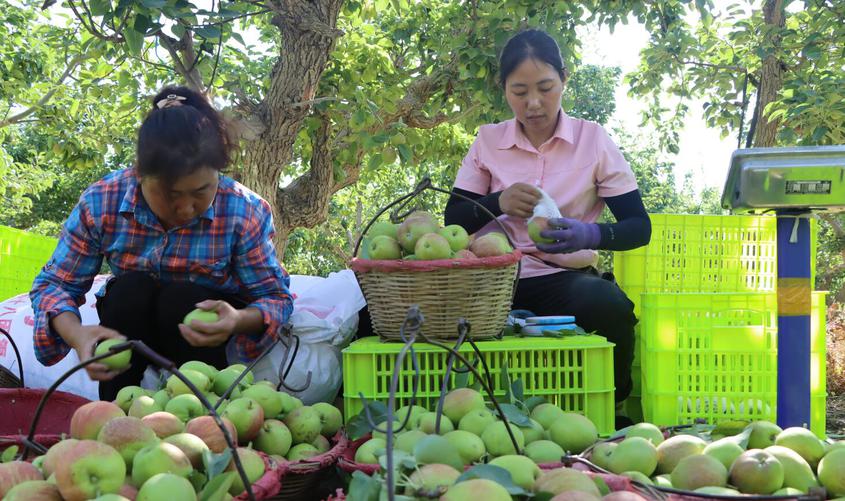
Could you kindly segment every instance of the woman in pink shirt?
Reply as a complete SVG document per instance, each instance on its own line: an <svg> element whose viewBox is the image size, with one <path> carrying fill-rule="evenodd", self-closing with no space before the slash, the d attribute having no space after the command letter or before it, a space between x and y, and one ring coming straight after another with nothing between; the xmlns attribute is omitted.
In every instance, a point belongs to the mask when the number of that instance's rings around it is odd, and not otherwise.
<svg viewBox="0 0 845 501"><path fill-rule="evenodd" d="M595 331L615 343L616 400L622 402L631 391L630 367L632 362L635 318L631 301L613 281L602 278L596 271L597 249L627 250L648 244L651 226L631 168L604 129L596 123L570 117L561 109L561 95L569 73L562 62L558 45L548 34L536 29L518 33L508 41L500 57L500 82L514 116L511 120L482 126L457 175L453 191L475 200L491 211L505 227L516 246L525 254L513 308L529 310L538 315L574 315L578 324L588 331ZM483 234L500 228L472 203L453 195L446 206L445 224L461 224L471 233ZM541 197L539 187L555 201L563 217L549 220L549 228L540 235L555 241L548 244L536 244L528 237L527 222ZM606 203L617 221L610 224L596 224Z"/></svg>

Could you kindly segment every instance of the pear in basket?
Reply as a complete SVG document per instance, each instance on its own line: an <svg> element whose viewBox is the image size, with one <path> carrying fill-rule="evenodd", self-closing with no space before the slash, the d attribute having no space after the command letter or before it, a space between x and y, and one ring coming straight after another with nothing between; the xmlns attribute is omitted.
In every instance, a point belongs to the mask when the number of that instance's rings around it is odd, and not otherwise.
<svg viewBox="0 0 845 501"><path fill-rule="evenodd" d="M398 228L398 241L406 252L413 253L418 240L424 235L430 233L436 233L439 227L433 217L429 214L421 212L415 212L404 221Z"/></svg>
<svg viewBox="0 0 845 501"><path fill-rule="evenodd" d="M493 232L484 235L475 239L472 243L469 250L474 253L477 257L493 257L507 254L513 251L507 239L502 233Z"/></svg>

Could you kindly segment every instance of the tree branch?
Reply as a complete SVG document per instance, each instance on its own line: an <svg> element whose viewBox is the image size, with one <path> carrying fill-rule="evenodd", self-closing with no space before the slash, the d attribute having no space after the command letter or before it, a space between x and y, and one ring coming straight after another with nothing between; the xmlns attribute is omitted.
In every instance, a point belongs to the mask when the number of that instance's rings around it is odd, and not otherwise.
<svg viewBox="0 0 845 501"><path fill-rule="evenodd" d="M52 97L64 81L77 66L88 57L81 55L72 59L65 70L54 85L52 89L42 96L37 103L25 110L17 114L0 121L0 129L13 124L18 123L45 105Z"/></svg>
<svg viewBox="0 0 845 501"><path fill-rule="evenodd" d="M199 92L203 92L204 88L199 74L195 67L190 68L186 67L184 61L189 60L194 61L193 45L190 31L187 30L179 42L179 50L177 50L177 43L170 37L162 33L157 34L159 39L172 58L176 70L182 77L190 88Z"/></svg>
<svg viewBox="0 0 845 501"><path fill-rule="evenodd" d="M103 40L118 43L124 42L124 38L120 34L107 35L98 30L93 21L89 16L87 19L82 15L77 8L73 0L68 0L68 4L75 15L86 30L96 37Z"/></svg>

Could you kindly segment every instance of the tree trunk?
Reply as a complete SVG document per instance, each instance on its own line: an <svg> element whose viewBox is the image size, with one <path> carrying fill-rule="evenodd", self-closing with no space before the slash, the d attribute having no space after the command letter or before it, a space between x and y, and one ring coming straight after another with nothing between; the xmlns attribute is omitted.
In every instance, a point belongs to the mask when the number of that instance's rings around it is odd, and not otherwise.
<svg viewBox="0 0 845 501"><path fill-rule="evenodd" d="M765 44L771 47L771 51L762 62L759 81L758 93L754 115L756 119L754 143L754 147L769 147L775 145L779 121L770 121L765 111L766 106L775 100L782 86L784 67L778 56L781 49L781 36L780 32L784 26L785 21L784 0L766 0L763 8L767 43Z"/></svg>
<svg viewBox="0 0 845 501"><path fill-rule="evenodd" d="M313 99L320 79L337 37L341 34L336 28L338 13L342 3L338 0L323 0L316 2L286 2L272 5L276 14L272 23L279 28L282 40L278 59L272 71L270 86L263 102L257 105L254 112L264 127L259 136L245 149L241 182L267 200L272 206L277 235L274 241L279 259L283 258L289 232L300 226L313 226L324 219L331 193L332 155L323 156L327 149L314 149L311 170L285 188L279 186L285 169L292 162L294 142L311 107L299 104ZM321 132L329 134L326 126Z"/></svg>

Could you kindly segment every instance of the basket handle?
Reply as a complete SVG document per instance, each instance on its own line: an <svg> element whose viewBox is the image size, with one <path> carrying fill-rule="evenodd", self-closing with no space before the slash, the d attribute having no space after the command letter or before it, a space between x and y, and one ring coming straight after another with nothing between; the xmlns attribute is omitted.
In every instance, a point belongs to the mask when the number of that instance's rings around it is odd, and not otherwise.
<svg viewBox="0 0 845 501"><path fill-rule="evenodd" d="M400 217L408 216L408 212L400 215L398 212L406 206L410 200L417 196L427 189L449 195L453 195L475 204L479 208L491 218L500 228L507 239L511 247L515 248L514 243L506 229L494 214L477 201L453 191L442 189L433 185L429 177L424 177L417 185L414 190L407 194L400 197L386 206L375 215L364 228L357 240L353 253L353 257L357 256L361 244L364 236L372 225L377 221L379 217L389 209L398 205L397 209L391 212L391 221L397 221Z"/></svg>
<svg viewBox="0 0 845 501"><path fill-rule="evenodd" d="M400 217L398 211L405 207L409 201L420 194L427 189L449 195L453 195L473 203L491 218L498 225L511 247L515 249L514 243L505 227L494 214L481 204L470 198L455 192L436 187L431 182L430 177L424 177L417 185L414 190L407 194L400 197L379 211L369 222L362 231L357 240L353 252L353 257L357 257L364 236L372 225L378 220L378 218L390 208L398 205L397 209L391 212L391 220L396 221ZM522 260L517 260L517 271L515 275L512 296L512 304L515 297L518 283L521 273L521 266Z"/></svg>
<svg viewBox="0 0 845 501"><path fill-rule="evenodd" d="M0 332L8 339L14 351L18 364L19 374L19 378L21 385L21 387L25 387L24 380L24 376L22 364L22 359L17 346L14 340L8 331L0 327Z"/></svg>

